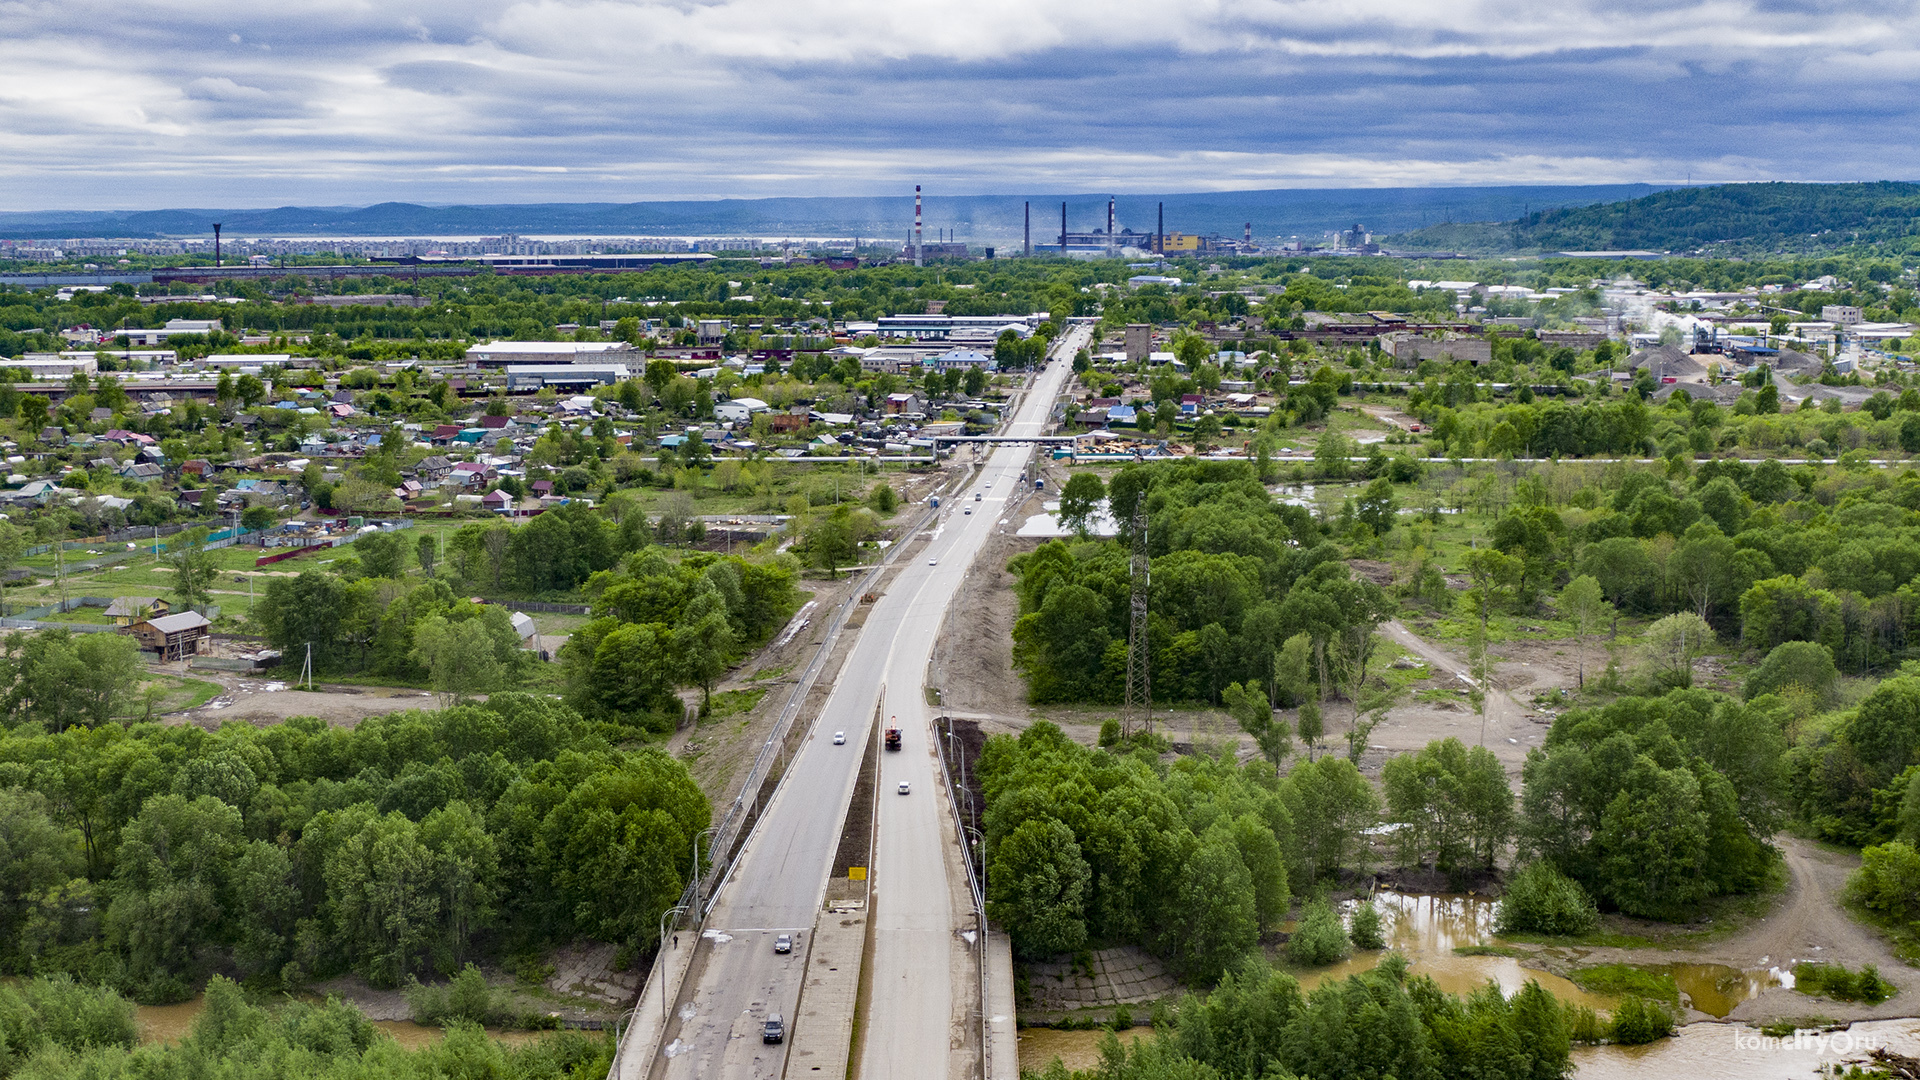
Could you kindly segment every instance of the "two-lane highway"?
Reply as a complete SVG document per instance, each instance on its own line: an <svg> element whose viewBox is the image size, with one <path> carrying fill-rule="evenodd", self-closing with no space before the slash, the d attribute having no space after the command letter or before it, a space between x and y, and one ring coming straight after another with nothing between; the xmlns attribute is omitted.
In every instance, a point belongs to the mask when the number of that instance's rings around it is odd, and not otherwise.
<svg viewBox="0 0 1920 1080"><path fill-rule="evenodd" d="M945 1075L952 1020L966 1008L953 1000L949 940L968 913L953 911L940 830L944 799L935 779L923 685L927 665L945 613L968 567L1019 486L1032 447L1003 445L988 458L974 481L943 506L926 549L903 565L869 615L818 719L708 914L704 959L652 1072L668 1078L779 1077L785 1065L785 1045L763 1045L759 1026L769 1012L794 1020L808 935L822 904L839 831L878 705L898 718L907 735L903 752L883 754L876 856L872 1004L861 1061L865 1080ZM1020 405L1006 435L1040 434L1089 330L1078 326L1066 334ZM774 954L771 942L781 932L800 935L793 954ZM844 746L831 742L835 730L848 733ZM899 781L909 781L911 794L896 795Z"/></svg>

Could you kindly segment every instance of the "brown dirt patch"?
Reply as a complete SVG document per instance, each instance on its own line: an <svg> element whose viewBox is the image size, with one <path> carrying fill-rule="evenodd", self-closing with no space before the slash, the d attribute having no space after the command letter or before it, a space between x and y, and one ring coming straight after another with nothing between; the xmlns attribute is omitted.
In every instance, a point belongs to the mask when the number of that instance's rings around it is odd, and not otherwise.
<svg viewBox="0 0 1920 1080"><path fill-rule="evenodd" d="M984 543L952 603L941 632L930 675L933 685L941 691L941 707L950 714L1009 719L1023 727L1032 717L1024 681L1012 667L1012 631L1019 607L1013 588L1016 578L1005 566L1013 556L1037 549L1046 540L1014 535L1028 516L1042 512L1042 500L1030 491L1018 504L1010 502L1003 512L1004 521ZM1049 477L1050 487L1065 481Z"/></svg>
<svg viewBox="0 0 1920 1080"><path fill-rule="evenodd" d="M212 730L228 722L242 722L264 727L298 716L314 716L333 726L352 727L365 718L411 709L435 710L440 707L439 699L431 692L402 687L340 686L315 682L315 690L293 689L286 682L196 669L188 677L221 684L223 692L202 707L165 718L167 723L190 723Z"/></svg>

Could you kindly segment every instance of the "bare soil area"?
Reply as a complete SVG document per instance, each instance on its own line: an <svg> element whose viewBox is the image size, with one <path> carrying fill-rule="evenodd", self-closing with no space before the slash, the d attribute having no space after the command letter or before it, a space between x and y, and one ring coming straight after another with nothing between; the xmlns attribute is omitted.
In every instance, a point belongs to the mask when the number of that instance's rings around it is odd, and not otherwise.
<svg viewBox="0 0 1920 1080"><path fill-rule="evenodd" d="M1015 672L1012 662L1012 630L1018 615L1018 602L1013 590L1015 576L1006 569L1009 558L1037 549L1046 540L1014 535L1027 516L1041 512L1038 500L1031 499L1005 512L1006 525L998 527L981 549L951 605L940 636L930 678L941 693L940 703L946 712L974 717L1004 718L1023 724L1031 719L1024 680Z"/></svg>
<svg viewBox="0 0 1920 1080"><path fill-rule="evenodd" d="M223 692L203 706L164 718L170 723L192 723L212 731L227 722L243 722L265 727L298 716L315 716L333 726L352 727L365 718L410 709L432 710L441 707L436 695L414 688L347 686L315 683L315 690L293 689L285 682L216 671L192 670L190 678L219 683Z"/></svg>
<svg viewBox="0 0 1920 1080"><path fill-rule="evenodd" d="M1788 876L1786 886L1764 915L1741 923L1737 915L1726 919L1731 931L1715 938L1716 926L1658 924L1604 915L1602 930L1656 939L1673 938L1675 944L1632 947L1515 946L1532 954L1527 964L1557 973L1579 966L1616 963L1655 966L1674 963L1719 964L1745 971L1772 969L1789 972L1799 962L1842 964L1853 970L1870 963L1901 992L1878 1006L1812 997L1781 986L1770 987L1736 1006L1725 1020L1759 1022L1820 1016L1843 1022L1913 1016L1920 1007L1920 973L1901 962L1876 930L1853 919L1842 903L1846 880L1859 863L1858 856L1829 849L1797 837L1778 837ZM1689 1012L1685 1022L1715 1019L1705 1013Z"/></svg>

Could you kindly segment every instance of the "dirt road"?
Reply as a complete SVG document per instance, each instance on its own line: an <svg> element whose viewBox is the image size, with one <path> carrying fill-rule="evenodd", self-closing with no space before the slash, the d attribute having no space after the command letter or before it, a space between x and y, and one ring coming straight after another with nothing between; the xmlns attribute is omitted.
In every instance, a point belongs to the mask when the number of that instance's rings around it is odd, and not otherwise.
<svg viewBox="0 0 1920 1080"><path fill-rule="evenodd" d="M1544 717L1538 717L1501 687L1507 680L1496 661L1492 679L1494 686L1486 696L1484 725L1473 713L1468 699L1462 694L1457 703L1411 703L1394 709L1370 737L1370 759L1419 750L1434 740L1454 736L1468 745L1485 745L1501 761L1516 792L1528 749L1542 745L1549 725ZM1435 685L1463 690L1471 686L1467 661L1416 635L1395 619L1382 624L1382 633L1433 667Z"/></svg>

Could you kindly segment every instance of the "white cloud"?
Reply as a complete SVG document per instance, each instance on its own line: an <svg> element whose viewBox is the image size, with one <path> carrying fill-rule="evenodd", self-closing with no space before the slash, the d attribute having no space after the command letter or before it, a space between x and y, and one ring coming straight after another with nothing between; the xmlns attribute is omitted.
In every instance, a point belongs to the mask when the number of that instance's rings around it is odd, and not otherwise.
<svg viewBox="0 0 1920 1080"><path fill-rule="evenodd" d="M72 0L0 3L0 159L12 205L153 205L241 192L251 203L471 198L477 185L499 200L879 191L916 177L952 190L1073 185L1086 189L1676 180L1690 170L1722 178L1857 178L1920 173L1920 150L1886 135L1920 127L1920 7L1890 0L1798 4L1768 0L1456 0L677 0L671 3L612 0L288 0L278 3Z"/></svg>

